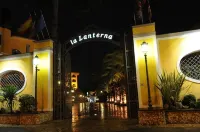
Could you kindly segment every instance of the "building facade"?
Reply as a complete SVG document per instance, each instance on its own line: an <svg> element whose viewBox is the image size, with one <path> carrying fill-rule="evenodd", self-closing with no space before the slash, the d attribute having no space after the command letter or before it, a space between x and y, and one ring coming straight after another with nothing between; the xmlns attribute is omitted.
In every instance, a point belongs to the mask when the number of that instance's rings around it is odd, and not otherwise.
<svg viewBox="0 0 200 132"><path fill-rule="evenodd" d="M17 98L24 94L28 94L34 96L35 96L35 66L33 62L35 56L37 55L40 61L38 65L37 80L37 105L38 111L53 111L53 43L51 40L37 41L25 38L15 36L11 36L11 31L8 29L0 27L1 42L0 49L1 56L0 57L0 84L2 88L6 84L16 85L18 87ZM19 108L19 105L14 108L17 109Z"/></svg>
<svg viewBox="0 0 200 132"><path fill-rule="evenodd" d="M162 108L163 106L162 101L162 97L160 92L155 86L155 84L158 79L158 75L162 74L164 72L169 73L173 72L180 73L186 76L186 82L183 87L189 86L190 88L181 92L180 99L181 99L187 94L193 94L198 100L200 97L200 74L199 70L200 62L200 46L198 43L200 40L200 30L196 30L172 33L160 35L156 35L155 23L148 24L140 25L132 27L133 34L134 48L136 64L137 80L138 96L139 104L139 108L148 108L148 95L146 74L145 67L145 61L143 52L141 50L141 45L144 41L148 43L149 47L147 55L147 61L149 73L150 93L151 93L152 103L153 107Z"/></svg>

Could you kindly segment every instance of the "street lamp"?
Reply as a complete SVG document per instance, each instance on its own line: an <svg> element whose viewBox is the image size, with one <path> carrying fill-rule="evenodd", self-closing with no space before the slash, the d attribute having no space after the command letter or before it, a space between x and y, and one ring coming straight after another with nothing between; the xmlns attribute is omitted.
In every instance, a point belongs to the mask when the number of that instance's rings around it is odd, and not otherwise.
<svg viewBox="0 0 200 132"><path fill-rule="evenodd" d="M148 109L152 109L152 105L150 91L149 79L148 72L147 59L148 45L148 43L144 42L141 44L142 53L143 51L145 59L146 71L146 77L147 81L148 95Z"/></svg>
<svg viewBox="0 0 200 132"><path fill-rule="evenodd" d="M37 113L37 72L39 71L38 67L39 61L39 57L36 55L34 58L35 72L35 110Z"/></svg>

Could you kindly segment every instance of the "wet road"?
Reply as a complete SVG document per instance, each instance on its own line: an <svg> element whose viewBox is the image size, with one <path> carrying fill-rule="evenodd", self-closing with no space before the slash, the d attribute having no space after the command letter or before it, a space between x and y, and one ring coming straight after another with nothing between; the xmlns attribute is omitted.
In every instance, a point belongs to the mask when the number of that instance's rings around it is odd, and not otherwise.
<svg viewBox="0 0 200 132"><path fill-rule="evenodd" d="M105 103L97 103L96 102L95 107L97 109L92 111L90 108L89 103L77 103L79 104L74 104L74 106L72 108L73 117L72 120L73 122L78 121L79 118L84 119L89 119L93 118L101 120L107 119L107 118L127 119L127 106L118 106L113 104Z"/></svg>
<svg viewBox="0 0 200 132"><path fill-rule="evenodd" d="M73 113L73 118L71 119L59 121L53 121L43 124L39 125L17 126L10 126L2 125L2 127L0 127L0 132L162 132L185 132L183 131L192 132L199 132L200 130L200 125L192 126L188 126L184 127L184 125L174 126L144 127L136 125L138 121L134 120L128 120L127 117L127 108L126 106L122 106L120 107L113 104L106 105L102 103L103 104L97 104L95 108L96 110L92 111L89 109L89 105L84 103L80 103L78 104L74 104L72 111Z"/></svg>

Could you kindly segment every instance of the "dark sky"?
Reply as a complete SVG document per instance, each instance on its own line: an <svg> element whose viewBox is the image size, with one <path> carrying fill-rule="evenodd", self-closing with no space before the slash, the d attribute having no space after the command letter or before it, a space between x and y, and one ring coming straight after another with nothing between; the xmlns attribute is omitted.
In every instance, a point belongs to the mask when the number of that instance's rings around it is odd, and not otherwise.
<svg viewBox="0 0 200 132"><path fill-rule="evenodd" d="M92 0L59 0L59 38L62 43L84 30L87 26L91 25L95 25L101 28L117 32L122 29L133 26L133 22L134 0ZM153 19L156 23L156 28L157 34L160 34L172 32L176 32L193 29L200 28L200 8L197 0L192 0L188 1L184 0L151 0L151 4L153 15ZM80 81L81 87L91 87L91 74L92 74L100 70L100 63L105 53L103 52L111 52L115 46L105 43L103 44L99 42L93 42L78 46L71 51L72 61L72 67L73 71L77 71L81 72L80 77ZM12 18L11 21L11 29L15 32L17 28L28 18L29 12L35 9L41 9L45 18L49 32L51 32L52 12L53 5L52 4L52 0L2 0L0 6L1 8L5 7L10 9Z"/></svg>

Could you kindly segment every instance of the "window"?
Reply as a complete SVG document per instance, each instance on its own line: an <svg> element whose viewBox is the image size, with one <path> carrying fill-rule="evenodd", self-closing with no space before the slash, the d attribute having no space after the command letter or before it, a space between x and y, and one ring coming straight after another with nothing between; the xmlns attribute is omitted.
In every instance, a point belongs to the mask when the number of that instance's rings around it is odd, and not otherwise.
<svg viewBox="0 0 200 132"><path fill-rule="evenodd" d="M12 55L18 54L22 54L21 53L20 51L16 49L12 49Z"/></svg>
<svg viewBox="0 0 200 132"><path fill-rule="evenodd" d="M30 51L30 45L28 43L26 46L26 53L29 53Z"/></svg>
<svg viewBox="0 0 200 132"><path fill-rule="evenodd" d="M185 56L180 60L180 69L183 74L187 77L191 79L192 79L200 81L200 51L196 52L195 52Z"/></svg>
<svg viewBox="0 0 200 132"><path fill-rule="evenodd" d="M74 75L72 75L72 77L77 77Z"/></svg>
<svg viewBox="0 0 200 132"><path fill-rule="evenodd" d="M73 78L72 82L76 82L75 78L74 80Z"/></svg>
<svg viewBox="0 0 200 132"><path fill-rule="evenodd" d="M25 85L25 77L21 72L13 70L9 70L7 71L6 71L0 74L0 87L4 87L8 85L12 85L16 87L18 90L18 92L22 91Z"/></svg>

